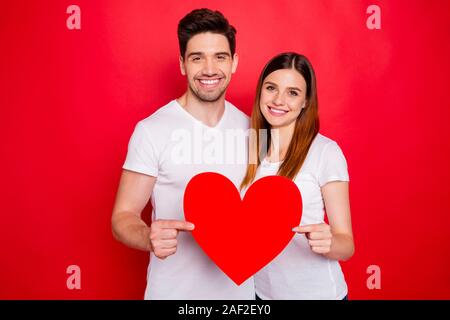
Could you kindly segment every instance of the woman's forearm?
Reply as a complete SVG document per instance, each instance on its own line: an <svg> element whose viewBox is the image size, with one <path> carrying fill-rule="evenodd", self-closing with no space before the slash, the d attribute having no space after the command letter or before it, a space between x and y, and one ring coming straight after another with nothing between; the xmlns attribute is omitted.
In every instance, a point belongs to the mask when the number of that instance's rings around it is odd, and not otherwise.
<svg viewBox="0 0 450 320"><path fill-rule="evenodd" d="M332 237L331 247L329 252L323 255L326 257L333 260L338 260L345 261L349 259L353 256L354 252L354 242L352 237L348 235L344 234L334 234Z"/></svg>

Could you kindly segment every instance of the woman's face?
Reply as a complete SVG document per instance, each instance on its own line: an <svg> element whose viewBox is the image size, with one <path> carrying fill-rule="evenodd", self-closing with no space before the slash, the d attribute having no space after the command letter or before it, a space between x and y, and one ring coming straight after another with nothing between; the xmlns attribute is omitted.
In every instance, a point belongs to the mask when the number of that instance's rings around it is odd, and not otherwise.
<svg viewBox="0 0 450 320"><path fill-rule="evenodd" d="M306 83L302 75L294 69L280 69L269 74L265 79L262 86L260 98L260 109L264 117L273 128L279 128L287 126L294 123L304 106L306 95Z"/></svg>

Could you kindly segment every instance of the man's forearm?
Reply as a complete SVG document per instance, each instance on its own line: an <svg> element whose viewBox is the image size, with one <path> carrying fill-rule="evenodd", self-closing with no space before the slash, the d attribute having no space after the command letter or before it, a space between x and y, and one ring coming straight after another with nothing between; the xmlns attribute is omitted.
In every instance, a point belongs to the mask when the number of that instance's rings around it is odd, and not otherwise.
<svg viewBox="0 0 450 320"><path fill-rule="evenodd" d="M127 246L132 248L144 251L151 251L150 236L150 229L142 219L137 216L133 214L123 213L125 214L119 214L117 218L113 218L112 223L112 231L115 238L119 241L123 243Z"/></svg>

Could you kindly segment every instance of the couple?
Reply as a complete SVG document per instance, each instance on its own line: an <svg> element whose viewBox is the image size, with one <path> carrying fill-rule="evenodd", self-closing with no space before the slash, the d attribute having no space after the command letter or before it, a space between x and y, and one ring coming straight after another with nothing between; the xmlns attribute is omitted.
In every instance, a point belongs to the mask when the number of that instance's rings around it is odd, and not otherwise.
<svg viewBox="0 0 450 320"><path fill-rule="evenodd" d="M251 129L268 131L268 151L264 153L263 143L258 135L250 137L248 147L248 162L219 164L203 161L179 164L173 156L177 143L173 141L173 132L179 130L190 134L199 125L205 131L247 130L249 125L248 117L225 99L226 89L238 63L238 56L235 52L235 29L220 12L206 9L193 10L180 21L178 27L181 72L187 79L187 91L182 95L137 124L130 140L112 216L112 230L115 238L130 247L150 252L145 299L261 299L347 299L347 286L338 261L350 259L354 251L348 191L348 175L345 157L337 144L319 133L318 104L314 71L306 57L295 53L282 53L271 59L264 68L260 76L250 123ZM292 179L301 191L303 204L301 225L293 229L295 236L284 250L272 261L251 278L238 286L211 261L193 239L191 232L195 226L184 219L183 196L187 184L192 177L203 172L217 172L231 180L242 193L257 179L270 175L281 175ZM153 210L150 228L141 218L141 212L151 198ZM324 222L325 210L330 224ZM276 139L271 136L270 132L276 132ZM269 201L284 201L282 198Z"/></svg>

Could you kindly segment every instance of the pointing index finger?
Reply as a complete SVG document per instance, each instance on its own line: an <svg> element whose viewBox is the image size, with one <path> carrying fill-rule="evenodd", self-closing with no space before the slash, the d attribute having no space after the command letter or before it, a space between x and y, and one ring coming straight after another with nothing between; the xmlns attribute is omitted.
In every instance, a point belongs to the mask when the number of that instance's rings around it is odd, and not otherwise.
<svg viewBox="0 0 450 320"><path fill-rule="evenodd" d="M164 220L166 221L162 221L161 227L167 229L176 229L182 231L191 231L195 228L194 224L191 223L186 221L178 220Z"/></svg>
<svg viewBox="0 0 450 320"><path fill-rule="evenodd" d="M292 231L299 233L307 233L316 231L317 229L318 224L312 224L310 225L298 226L293 228Z"/></svg>

